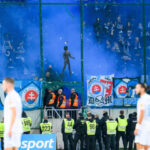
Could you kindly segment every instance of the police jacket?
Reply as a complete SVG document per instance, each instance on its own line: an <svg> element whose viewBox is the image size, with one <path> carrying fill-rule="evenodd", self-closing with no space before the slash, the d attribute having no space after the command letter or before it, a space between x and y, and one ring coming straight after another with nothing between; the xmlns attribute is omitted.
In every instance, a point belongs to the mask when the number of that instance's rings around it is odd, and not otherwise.
<svg viewBox="0 0 150 150"><path fill-rule="evenodd" d="M48 120L44 120L43 123L48 123ZM40 129L40 135L42 132L41 127Z"/></svg>
<svg viewBox="0 0 150 150"><path fill-rule="evenodd" d="M105 135L107 134L107 131L106 122L109 118L108 114L106 113L104 114L103 115L103 116L101 120L101 126L102 134Z"/></svg>
<svg viewBox="0 0 150 150"><path fill-rule="evenodd" d="M76 131L76 133L80 134L84 134L84 129L85 121L83 117L80 117L76 122L74 128Z"/></svg>
<svg viewBox="0 0 150 150"><path fill-rule="evenodd" d="M137 116L133 115L132 114L132 118L128 120L128 128L129 132L128 130L129 134L132 134L133 136L136 125L137 121Z"/></svg>
<svg viewBox="0 0 150 150"><path fill-rule="evenodd" d="M65 132L65 124L64 119L61 126L61 131L63 135ZM65 118L69 121L71 121L72 118ZM74 126L73 127L74 129Z"/></svg>
<svg viewBox="0 0 150 150"><path fill-rule="evenodd" d="M119 118L121 119L125 119L125 116L124 115L120 115ZM117 124L119 122L118 118L116 118ZM117 132L119 128L119 123L118 125L118 127ZM120 131L123 132L125 131Z"/></svg>
<svg viewBox="0 0 150 150"><path fill-rule="evenodd" d="M87 135L87 126L85 122L84 129L84 134ZM86 121L92 122L96 119L93 118L91 119L87 119Z"/></svg>
<svg viewBox="0 0 150 150"><path fill-rule="evenodd" d="M123 115L118 116L122 119L124 119L126 117ZM118 118L116 118L117 123L118 122Z"/></svg>
<svg viewBox="0 0 150 150"><path fill-rule="evenodd" d="M96 135L101 135L101 120L98 118L96 118L96 125L97 123L96 130Z"/></svg>
<svg viewBox="0 0 150 150"><path fill-rule="evenodd" d="M129 117L127 121L128 123L126 130L126 135L129 136L131 128L131 125L130 125L132 118L132 114L129 114Z"/></svg>

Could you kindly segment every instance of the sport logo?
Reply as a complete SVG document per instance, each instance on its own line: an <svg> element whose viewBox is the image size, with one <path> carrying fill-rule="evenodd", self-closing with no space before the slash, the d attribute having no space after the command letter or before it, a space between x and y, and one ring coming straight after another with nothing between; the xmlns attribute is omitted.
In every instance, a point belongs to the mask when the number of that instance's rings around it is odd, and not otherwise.
<svg viewBox="0 0 150 150"><path fill-rule="evenodd" d="M38 102L39 100L39 89L35 86L30 86L26 88L25 88L22 93L22 98L23 102L26 107L30 108L34 107Z"/></svg>
<svg viewBox="0 0 150 150"><path fill-rule="evenodd" d="M35 141L31 140L33 141L22 141L21 149L31 150L32 148L32 150L43 149L54 149L53 145L54 141L55 140L51 139L48 141L41 141L43 140Z"/></svg>
<svg viewBox="0 0 150 150"><path fill-rule="evenodd" d="M56 150L56 134L50 134L48 135L44 134L46 135L42 134L44 135L36 134L31 134L33 135L29 134L23 134L22 136L21 145L19 149L20 150L39 150L37 149L44 150Z"/></svg>

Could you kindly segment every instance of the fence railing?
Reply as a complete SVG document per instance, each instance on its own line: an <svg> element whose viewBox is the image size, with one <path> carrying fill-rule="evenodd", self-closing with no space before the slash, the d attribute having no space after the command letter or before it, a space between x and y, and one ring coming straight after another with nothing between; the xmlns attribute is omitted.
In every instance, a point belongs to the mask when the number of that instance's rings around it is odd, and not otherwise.
<svg viewBox="0 0 150 150"><path fill-rule="evenodd" d="M56 118L61 119L65 118L65 114L68 113L70 114L71 118L76 119L78 115L78 113L82 111L81 109L56 109L53 107L45 107L44 110L44 116L48 117L48 119L55 119Z"/></svg>

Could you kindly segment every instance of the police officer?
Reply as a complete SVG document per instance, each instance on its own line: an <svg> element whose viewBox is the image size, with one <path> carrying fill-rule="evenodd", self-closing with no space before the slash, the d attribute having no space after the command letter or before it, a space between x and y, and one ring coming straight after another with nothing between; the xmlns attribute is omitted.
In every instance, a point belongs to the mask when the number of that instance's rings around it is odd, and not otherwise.
<svg viewBox="0 0 150 150"><path fill-rule="evenodd" d="M135 136L134 135L134 131L136 126L137 120L137 114L135 111L132 115L131 119L129 120L128 121L129 135L129 149L127 150L132 150L134 140ZM134 144L134 149L136 150L136 144Z"/></svg>
<svg viewBox="0 0 150 150"><path fill-rule="evenodd" d="M113 120L112 117L109 117L109 120L106 121L106 127L107 131L106 140L107 141L106 150L111 150L109 149L113 150L116 150L116 135L117 121Z"/></svg>
<svg viewBox="0 0 150 150"><path fill-rule="evenodd" d="M102 146L101 137L101 122L98 115L95 115L96 123L96 133L95 137L97 142L98 142L99 148L99 150L102 150Z"/></svg>
<svg viewBox="0 0 150 150"><path fill-rule="evenodd" d="M132 113L130 113L128 117L128 121L127 119L128 124L126 128L126 141L127 147L128 147L130 136L130 123L132 119Z"/></svg>
<svg viewBox="0 0 150 150"><path fill-rule="evenodd" d="M127 125L127 120L124 115L124 111L122 109L120 112L120 115L116 120L118 123L117 133L116 138L116 150L119 150L119 145L120 137L122 137L122 138L124 149L125 150L127 149L126 136L126 132L125 134Z"/></svg>
<svg viewBox="0 0 150 150"><path fill-rule="evenodd" d="M76 131L75 137L74 140L75 150L76 150L76 147L79 140L80 140L80 150L83 150L84 136L85 136L84 131L84 129L85 121L83 116L82 113L79 113L79 117L75 124L74 128Z"/></svg>
<svg viewBox="0 0 150 150"><path fill-rule="evenodd" d="M52 134L52 123L49 122L47 117L44 117L44 121L41 123L40 124L40 133L43 134Z"/></svg>
<svg viewBox="0 0 150 150"><path fill-rule="evenodd" d="M23 110L22 115L22 119L23 129L23 133L26 134L30 134L31 128L31 118L27 116L27 115Z"/></svg>
<svg viewBox="0 0 150 150"><path fill-rule="evenodd" d="M88 118L85 124L85 129L84 130L86 134L86 150L95 150L95 144L96 146L95 141L96 127L96 120L91 117L93 116L89 113L87 117L88 117Z"/></svg>
<svg viewBox="0 0 150 150"><path fill-rule="evenodd" d="M1 149L4 150L4 118L0 124L0 131L1 145Z"/></svg>
<svg viewBox="0 0 150 150"><path fill-rule="evenodd" d="M63 135L64 146L64 150L74 150L73 134L74 123L74 119L71 118L69 113L67 111L66 116L67 117L63 120L62 125L61 131ZM70 144L70 148L69 146Z"/></svg>
<svg viewBox="0 0 150 150"><path fill-rule="evenodd" d="M101 125L102 133L102 137L105 148L106 149L107 142L106 139L106 134L107 136L106 130L107 132L106 126L106 122L109 118L108 113L109 112L105 111L103 112L103 116L101 120Z"/></svg>

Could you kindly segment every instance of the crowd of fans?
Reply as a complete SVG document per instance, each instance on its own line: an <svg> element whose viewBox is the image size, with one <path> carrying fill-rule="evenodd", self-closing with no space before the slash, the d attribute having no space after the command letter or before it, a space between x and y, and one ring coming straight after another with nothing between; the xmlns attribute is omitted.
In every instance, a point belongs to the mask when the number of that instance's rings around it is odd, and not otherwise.
<svg viewBox="0 0 150 150"><path fill-rule="evenodd" d="M25 57L24 55L25 53L24 42L25 41L21 40L17 42L14 42L13 39L10 34L6 33L3 36L3 40L1 42L1 54L7 58L7 62L6 64L8 68L13 68L17 66L18 64L22 66L23 65L25 60L24 57Z"/></svg>
<svg viewBox="0 0 150 150"><path fill-rule="evenodd" d="M143 33L144 31L143 22L137 21L134 15L129 18L125 18L128 20L124 21L126 20L119 14L120 13L116 14L115 9L118 9L111 6L105 6L107 7L103 8L105 12L105 19L101 19L100 17L97 17L95 22L93 26L94 30L95 36L98 42L105 45L105 49L114 53L116 53L120 54L122 60L126 61L130 61L131 60L137 62L135 61L141 62L142 61L143 53L143 39L144 41ZM150 21L146 23L146 41L147 47L149 50L150 42ZM99 13L99 9L102 10L97 6L95 6L95 10L98 14Z"/></svg>

